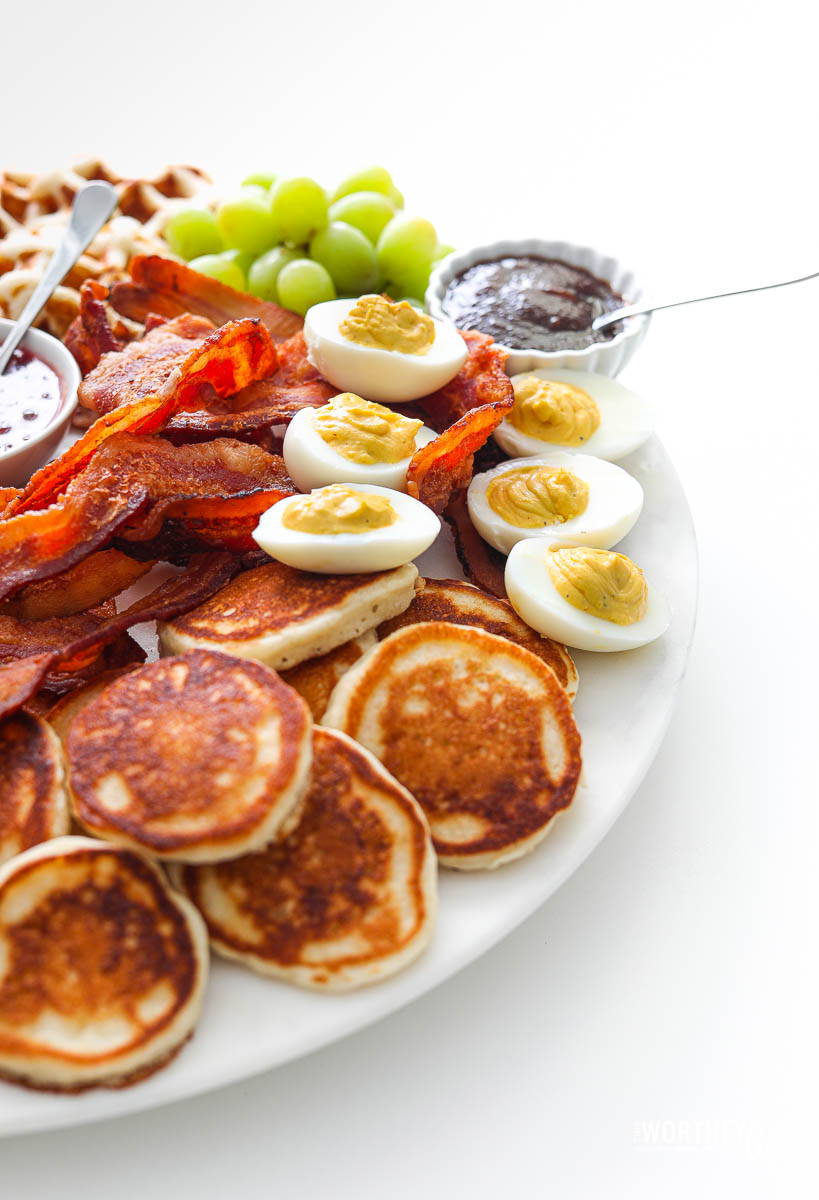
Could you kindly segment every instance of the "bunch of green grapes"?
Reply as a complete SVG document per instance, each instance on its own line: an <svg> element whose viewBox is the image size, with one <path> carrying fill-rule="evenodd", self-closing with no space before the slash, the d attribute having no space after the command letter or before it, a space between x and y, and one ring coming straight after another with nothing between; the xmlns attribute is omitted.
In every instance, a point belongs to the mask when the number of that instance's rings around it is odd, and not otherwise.
<svg viewBox="0 0 819 1200"><path fill-rule="evenodd" d="M221 202L215 211L199 208L181 208L171 216L163 233L172 251L196 269L237 289L277 303L302 315L314 304L333 298L382 291L397 299L406 298L421 308L432 267L453 249L440 242L430 221L403 213L404 200L386 169L376 165L349 175L331 194L309 177L278 178L270 174L251 174L244 179L240 193Z"/></svg>

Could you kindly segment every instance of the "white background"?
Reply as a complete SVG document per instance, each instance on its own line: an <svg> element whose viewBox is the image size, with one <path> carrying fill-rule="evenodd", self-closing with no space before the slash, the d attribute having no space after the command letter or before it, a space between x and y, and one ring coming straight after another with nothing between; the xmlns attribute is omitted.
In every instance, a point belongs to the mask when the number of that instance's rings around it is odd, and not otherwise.
<svg viewBox="0 0 819 1200"><path fill-rule="evenodd" d="M607 840L553 899L500 947L411 1008L332 1048L242 1085L138 1117L0 1144L3 1196L121 1200L186 1196L380 1197L645 1197L814 1196L817 1050L817 626L817 282L801 288L660 315L624 379L656 401L661 434L688 490L701 545L701 607L697 638L676 717L650 775ZM2 165L42 169L97 154L124 172L157 171L167 160L196 162L230 185L254 167L333 178L372 160L389 165L411 208L435 220L442 237L460 246L509 233L588 241L635 264L656 295L750 284L819 269L816 227L816 37L802 4L523 3L323 2L306 5L175 3L43 3L4 12Z"/></svg>

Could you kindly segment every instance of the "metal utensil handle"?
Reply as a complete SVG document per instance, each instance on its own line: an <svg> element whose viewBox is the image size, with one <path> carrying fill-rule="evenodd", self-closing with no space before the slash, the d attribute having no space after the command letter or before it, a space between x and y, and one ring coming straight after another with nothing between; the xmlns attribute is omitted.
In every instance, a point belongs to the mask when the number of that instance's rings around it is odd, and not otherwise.
<svg viewBox="0 0 819 1200"><path fill-rule="evenodd" d="M76 195L67 229L47 265L42 277L0 350L0 375L4 371L14 351L54 291L111 215L117 203L116 190L105 181L93 181L84 186Z"/></svg>
<svg viewBox="0 0 819 1200"><path fill-rule="evenodd" d="M808 275L765 285L702 296L691 297L658 304L627 306L599 316L592 323L592 329L599 330L629 317L643 315L665 309L706 301L778 288L819 278L819 271Z"/></svg>

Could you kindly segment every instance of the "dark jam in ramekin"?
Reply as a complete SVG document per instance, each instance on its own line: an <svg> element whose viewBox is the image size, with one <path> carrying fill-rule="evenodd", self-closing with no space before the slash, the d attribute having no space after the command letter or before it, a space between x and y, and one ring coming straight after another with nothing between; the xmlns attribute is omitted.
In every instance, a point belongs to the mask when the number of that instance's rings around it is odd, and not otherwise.
<svg viewBox="0 0 819 1200"><path fill-rule="evenodd" d="M594 343L608 341L623 329L620 322L598 332L591 329L593 320L598 316L623 306L626 302L608 283L585 270L560 260L532 255L505 257L473 264L449 283L442 304L444 312L460 328L477 330L508 346L518 349L535 349L547 352L581 350Z"/></svg>
<svg viewBox="0 0 819 1200"><path fill-rule="evenodd" d="M19 348L14 351L5 372L0 377L0 453L18 449L43 432L57 413L60 403L60 382L58 376L50 366L27 350Z"/></svg>

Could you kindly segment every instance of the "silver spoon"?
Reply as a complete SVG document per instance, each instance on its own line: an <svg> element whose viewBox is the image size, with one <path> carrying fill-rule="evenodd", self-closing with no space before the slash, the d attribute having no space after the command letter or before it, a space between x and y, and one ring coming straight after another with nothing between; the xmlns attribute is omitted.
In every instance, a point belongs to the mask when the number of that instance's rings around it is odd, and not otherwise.
<svg viewBox="0 0 819 1200"><path fill-rule="evenodd" d="M593 320L591 328L596 332L628 317L643 315L669 308L711 300L762 291L807 281L819 277L819 272L775 283L723 293L692 297L658 304L638 305L625 306L599 316Z"/></svg>
<svg viewBox="0 0 819 1200"><path fill-rule="evenodd" d="M116 191L108 182L92 181L78 191L73 202L69 223L61 240L55 249L41 279L0 349L0 376L4 373L14 351L57 287L114 211L118 199Z"/></svg>

